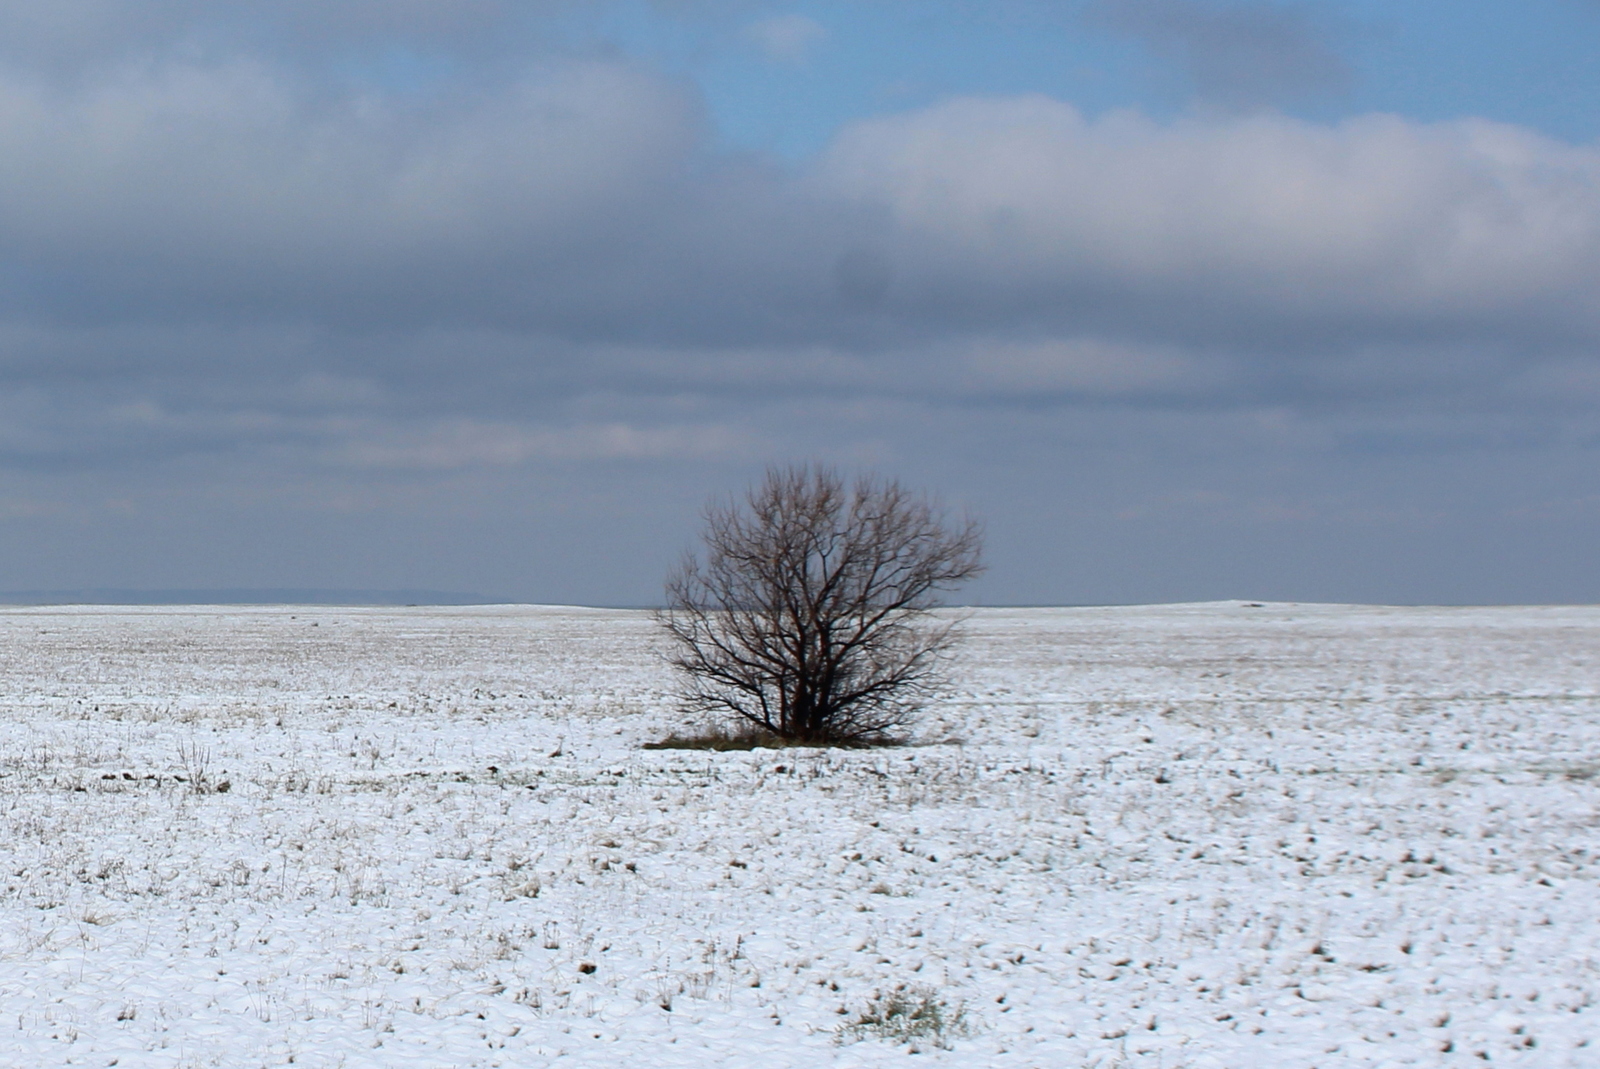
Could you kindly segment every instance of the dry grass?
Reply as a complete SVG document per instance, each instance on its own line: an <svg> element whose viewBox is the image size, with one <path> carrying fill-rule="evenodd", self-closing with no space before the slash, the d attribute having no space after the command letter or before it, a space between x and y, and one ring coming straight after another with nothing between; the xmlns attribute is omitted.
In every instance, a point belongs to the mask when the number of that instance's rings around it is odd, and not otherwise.
<svg viewBox="0 0 1600 1069"><path fill-rule="evenodd" d="M747 751L759 748L776 749L798 745L756 725L712 725L699 730L686 733L675 732L658 741L642 744L645 750L695 750L725 752L730 751Z"/></svg>
<svg viewBox="0 0 1600 1069"><path fill-rule="evenodd" d="M954 1040L970 1034L964 1003L948 1004L934 988L920 985L910 986L902 984L887 992L878 992L852 1022L842 1028L839 1034L840 1041L878 1038L892 1043L909 1045L913 1054L928 1047L949 1050Z"/></svg>
<svg viewBox="0 0 1600 1069"><path fill-rule="evenodd" d="M685 733L674 732L659 741L643 743L642 749L654 750L747 751L757 749L779 749L801 747L819 748L828 747L855 749L894 747L905 745L904 740L882 736L823 742L810 742L786 738L753 724L716 724Z"/></svg>

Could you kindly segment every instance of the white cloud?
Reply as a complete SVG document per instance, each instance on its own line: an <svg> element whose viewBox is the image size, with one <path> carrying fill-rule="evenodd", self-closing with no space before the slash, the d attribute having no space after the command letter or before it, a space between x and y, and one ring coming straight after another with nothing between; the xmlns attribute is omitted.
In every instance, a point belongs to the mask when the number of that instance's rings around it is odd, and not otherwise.
<svg viewBox="0 0 1600 1069"><path fill-rule="evenodd" d="M814 48L828 37L828 32L824 26L809 17L792 13L764 18L746 26L743 35L773 61L791 65L800 65L806 62Z"/></svg>
<svg viewBox="0 0 1600 1069"><path fill-rule="evenodd" d="M554 428L456 419L415 431L378 424L326 454L336 463L362 468L389 468L443 470L481 466L518 466L534 461L650 460L700 460L729 455L751 445L744 435L724 426L637 427L622 423L591 424Z"/></svg>
<svg viewBox="0 0 1600 1069"><path fill-rule="evenodd" d="M1092 293L1128 310L1127 323L1165 319L1179 308L1314 323L1375 317L1463 330L1493 316L1511 320L1513 330L1545 329L1553 315L1566 329L1594 330L1596 267L1600 267L1600 151L1558 143L1516 128L1476 120L1428 125L1376 114L1327 127L1278 116L1160 124L1129 112L1089 121L1069 105L1042 97L956 100L919 112L861 123L842 134L821 167L818 182L832 194L879 206L894 219L904 263L896 284L970 291L994 301L1023 292L1061 300Z"/></svg>

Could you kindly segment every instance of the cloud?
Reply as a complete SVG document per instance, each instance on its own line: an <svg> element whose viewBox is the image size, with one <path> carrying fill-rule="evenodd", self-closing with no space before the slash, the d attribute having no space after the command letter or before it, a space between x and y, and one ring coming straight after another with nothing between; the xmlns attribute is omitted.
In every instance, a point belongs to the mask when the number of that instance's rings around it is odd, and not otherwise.
<svg viewBox="0 0 1600 1069"><path fill-rule="evenodd" d="M861 123L842 134L822 163L818 179L835 196L882 210L893 222L896 302L904 312L948 324L997 317L1066 329L1073 325L1240 345L1290 345L1302 351L1333 347L1406 336L1593 339L1600 307L1592 280L1600 263L1600 154L1502 125L1474 120L1430 125L1376 114L1325 126L1272 115L1159 123L1128 112L1089 121L1066 103L1034 98L956 100L919 112Z"/></svg>
<svg viewBox="0 0 1600 1069"><path fill-rule="evenodd" d="M71 316L191 316L199 303L230 316L371 320L401 315L406 304L418 315L479 314L507 272L571 270L598 248L613 247L648 222L695 142L698 114L684 96L645 73L617 63L551 64L505 86L494 96L408 109L404 103L355 95L330 100L310 92L286 73L254 62L209 66L170 64L155 70L119 70L94 84L63 94L17 78L0 78L0 258L27 277L20 291Z"/></svg>
<svg viewBox="0 0 1600 1069"><path fill-rule="evenodd" d="M1143 42L1159 55L1178 64L1202 100L1238 109L1280 104L1308 96L1348 90L1352 82L1352 71L1333 46L1334 29L1315 7L1269 2L1217 2L1213 0L1097 0L1087 9L1090 21Z"/></svg>
<svg viewBox="0 0 1600 1069"><path fill-rule="evenodd" d="M744 36L775 62L798 66L806 62L815 47L828 37L827 30L821 24L806 16L792 13L767 17L747 25L744 30Z"/></svg>
<svg viewBox="0 0 1600 1069"><path fill-rule="evenodd" d="M1512 456L1574 455L1600 437L1594 406L1600 307L1600 152L1489 121L1426 123L1381 114L1319 124L1271 113L1212 111L1164 122L1130 111L1092 117L1047 96L960 98L847 126L819 157L791 166L718 150L694 90L682 80L610 55L537 55L422 92L380 80L341 85L271 51L177 49L84 64L69 78L0 58L0 496L16 523L105 515L111 499L140 502L156 547L177 544L159 516L249 514L233 532L260 553L300 559L267 539L281 505L391 513L424 526L458 514L533 515L546 501L636 523L638 540L666 538L646 514L742 477L741 463L808 455L894 467L923 482L965 478L975 501L1007 491L1017 527L1054 525L1035 547L1051 554L1069 502L1101 516L1151 515L1183 528L1204 499L1213 519L1386 511L1349 486L1292 486L1293 458L1318 457L1317 480L1353 480L1354 458L1386 458L1371 493L1391 504L1450 485L1442 457L1470 456L1522 487ZM128 585L128 581L66 575L11 585ZM469 569L425 585L495 588ZM654 584L654 559L612 546ZM576 533L573 553L601 553L590 533ZM363 571L358 586L407 585ZM295 586L288 572L248 582ZM86 540L80 561L111 552Z"/></svg>
<svg viewBox="0 0 1600 1069"><path fill-rule="evenodd" d="M535 63L490 93L414 105L380 94L326 95L267 63L125 66L69 91L0 73L0 315L11 331L0 384L29 401L36 450L189 450L322 434L305 421L329 416L524 430L387 448L492 464L569 454L526 445L553 426L635 426L642 435L681 421L649 408L675 397L714 407L770 393L984 402L1026 394L1161 406L1355 403L1505 404L1510 382L1559 382L1600 341L1600 153L1489 122L1422 123L1371 115L1329 126L1269 114L1156 121L1128 112L1092 119L1049 97L967 98L854 124L812 165L790 172L713 152L693 99L679 84L612 59ZM149 403L173 418L140 424L115 406ZM103 409L112 417L88 433L73 415Z"/></svg>
<svg viewBox="0 0 1600 1069"><path fill-rule="evenodd" d="M330 461L359 468L409 468L439 470L485 465L518 466L537 460L696 460L731 455L750 444L744 436L728 427L712 426L641 427L618 423L550 428L454 419L422 430L408 429L397 434L392 427L374 427L375 435L353 434L326 454Z"/></svg>
<svg viewBox="0 0 1600 1069"><path fill-rule="evenodd" d="M560 61L531 67L493 93L415 106L373 94L317 95L283 71L254 62L125 69L65 93L0 74L0 268L11 281L0 298L13 320L66 322L281 323L366 332L442 327L520 332L568 343L881 347L931 331L1060 330L1260 346L1313 330L1335 348L1423 332L1432 337L1590 340L1595 328L1594 269L1600 256L1600 153L1487 121L1424 124L1380 114L1327 125L1268 115L1157 122L1129 112L1089 120L1069 105L1043 97L961 99L848 127L816 163L798 174L711 153L696 102L677 84L618 61Z"/></svg>
<svg viewBox="0 0 1600 1069"><path fill-rule="evenodd" d="M971 344L967 358L968 374L959 382L962 388L977 393L992 391L1015 397L1100 398L1201 393L1215 384L1210 381L1222 370L1175 346L1147 346L1103 341L1092 337L1068 337L1028 342L1009 339L977 340Z"/></svg>
<svg viewBox="0 0 1600 1069"><path fill-rule="evenodd" d="M46 4L0 0L0 57L10 68L69 82L119 62L256 56L310 69L335 57L347 64L362 55L377 57L403 50L419 55L456 54L487 58L508 47L526 47L539 38L533 19L571 6L566 0L286 0L280 3L235 2L220 5L199 0L150 0L137 4L114 0L67 0Z"/></svg>

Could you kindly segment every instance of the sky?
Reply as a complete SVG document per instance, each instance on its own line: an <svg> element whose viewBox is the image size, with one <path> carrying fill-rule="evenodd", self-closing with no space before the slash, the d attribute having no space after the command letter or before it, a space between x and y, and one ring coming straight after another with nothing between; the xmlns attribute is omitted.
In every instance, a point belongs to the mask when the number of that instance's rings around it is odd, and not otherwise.
<svg viewBox="0 0 1600 1069"><path fill-rule="evenodd" d="M853 0L849 2L466 0L0 0L0 590L317 588L469 591L518 601L652 605L712 496L739 492L772 463L813 461L896 477L986 524L988 573L956 599L981 604L1089 604L1227 599L1451 604L1600 602L1600 1Z"/></svg>

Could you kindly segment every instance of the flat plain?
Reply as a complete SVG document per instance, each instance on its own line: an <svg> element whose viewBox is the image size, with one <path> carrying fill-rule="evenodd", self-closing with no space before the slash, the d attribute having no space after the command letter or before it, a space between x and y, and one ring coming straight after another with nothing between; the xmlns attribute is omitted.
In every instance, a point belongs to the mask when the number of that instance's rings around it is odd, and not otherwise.
<svg viewBox="0 0 1600 1069"><path fill-rule="evenodd" d="M714 753L642 749L675 729L670 676L648 613L523 606L448 608L5 608L0 619L0 1065L141 1067L646 1065L1303 1067L1600 1064L1600 607L1389 608L1221 603L1163 607L973 610L949 696L931 706L904 748Z"/></svg>

